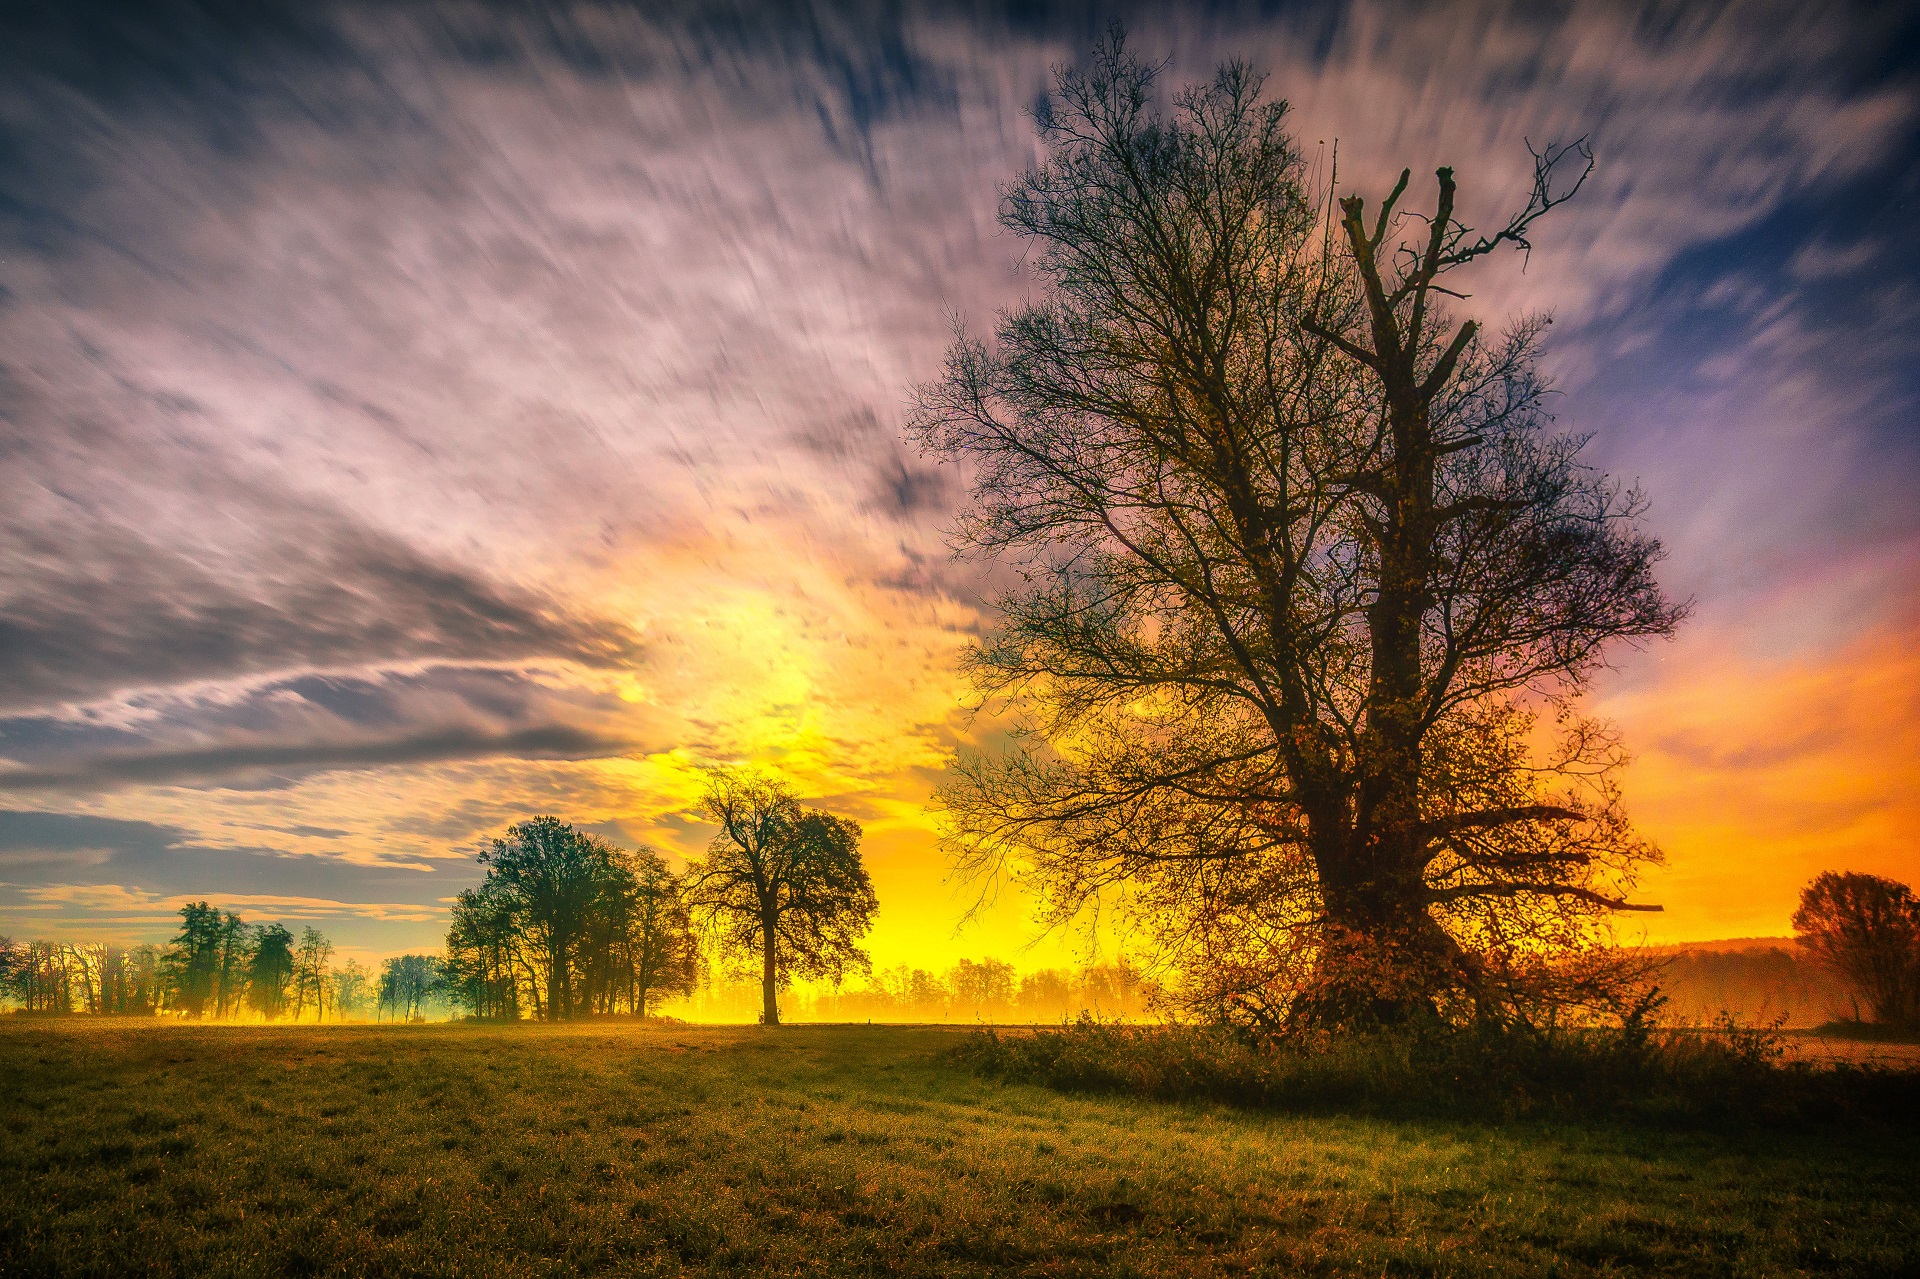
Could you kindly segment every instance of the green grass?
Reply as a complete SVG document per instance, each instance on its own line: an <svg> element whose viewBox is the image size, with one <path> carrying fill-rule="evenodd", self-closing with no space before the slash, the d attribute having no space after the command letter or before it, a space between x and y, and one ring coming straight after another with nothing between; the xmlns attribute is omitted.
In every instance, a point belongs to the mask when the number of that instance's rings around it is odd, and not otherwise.
<svg viewBox="0 0 1920 1279"><path fill-rule="evenodd" d="M1647 1127L1291 1116L1061 1093L975 1077L952 1059L953 1030L893 1028L500 1027L202 1028L0 1018L0 1274L994 1274L1660 1275L1909 1274L1920 1268L1920 1190L1913 1133L1876 1125L1672 1132Z"/></svg>

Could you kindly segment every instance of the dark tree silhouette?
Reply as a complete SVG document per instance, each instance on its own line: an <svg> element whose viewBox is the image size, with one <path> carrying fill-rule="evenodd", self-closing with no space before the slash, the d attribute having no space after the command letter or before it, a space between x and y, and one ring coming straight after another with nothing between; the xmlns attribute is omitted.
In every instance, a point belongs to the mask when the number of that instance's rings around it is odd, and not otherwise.
<svg viewBox="0 0 1920 1279"><path fill-rule="evenodd" d="M515 1021L522 1013L521 990L537 988L537 968L517 926L512 895L485 886L460 892L452 907L452 919L446 944L446 976L456 999L476 1017Z"/></svg>
<svg viewBox="0 0 1920 1279"><path fill-rule="evenodd" d="M181 931L170 944L162 961L162 979L168 991L168 1002L176 1009L195 1019L203 1017L214 998L220 966L220 948L224 933L220 912L204 901L183 906L180 911L182 922Z"/></svg>
<svg viewBox="0 0 1920 1279"><path fill-rule="evenodd" d="M1547 962L1592 935L1591 920L1625 908L1635 866L1654 854L1629 828L1609 776L1621 753L1607 731L1574 715L1571 704L1611 641L1668 634L1680 615L1654 583L1659 545L1634 527L1642 502L1579 462L1580 440L1550 434L1534 357L1544 321L1528 320L1490 343L1471 322L1446 333L1442 274L1501 244L1525 246L1531 221L1563 198L1549 151L1531 204L1496 235L1474 238L1454 220L1450 170L1431 218L1395 220L1396 195L1368 228L1358 197L1343 202L1339 230L1305 185L1305 166L1259 76L1237 63L1155 110L1153 74L1114 33L1085 72L1064 71L1040 121L1047 157L1006 191L1001 222L1028 241L1045 296L1002 317L993 347L960 333L942 379L922 389L910 429L926 450L966 464L974 498L958 532L963 551L1017 567L1021 583L995 600L1003 624L969 658L983 700L1005 698L1025 725L1007 753L962 755L939 794L960 869L989 885L1011 866L1030 867L1056 923L1113 899L1155 933L1193 1000L1221 1016L1327 1024L1400 1019L1437 1006L1496 1016L1524 989L1567 1000L1605 996L1604 975ZM1561 720L1557 747L1532 750L1541 705Z"/></svg>
<svg viewBox="0 0 1920 1279"><path fill-rule="evenodd" d="M267 1020L276 1020L284 1013L294 972L293 935L283 925L276 923L259 926L254 931L247 966L247 1002Z"/></svg>
<svg viewBox="0 0 1920 1279"><path fill-rule="evenodd" d="M550 816L517 824L480 859L489 869L481 887L461 893L454 903L442 984L451 997L480 1017L514 1019L526 1008L537 1017L555 1019L628 1010L644 1016L649 1000L691 991L696 958L687 914L675 880L659 857L648 849L629 854Z"/></svg>
<svg viewBox="0 0 1920 1279"><path fill-rule="evenodd" d="M376 1004L376 1019L382 1008L394 1019L405 1022L413 1019L442 986L442 969L440 960L435 957L421 954L408 954L383 960Z"/></svg>
<svg viewBox="0 0 1920 1279"><path fill-rule="evenodd" d="M853 821L801 807L784 784L746 772L716 769L710 773L704 808L720 828L704 856L687 867L687 899L695 914L713 931L724 951L760 960L763 1002L762 1025L779 1025L777 994L793 978L826 978L838 984L849 969L868 970L868 959L857 943L870 928L877 902L859 851L860 827Z"/></svg>
<svg viewBox="0 0 1920 1279"><path fill-rule="evenodd" d="M219 918L215 932L217 961L214 988L215 1016L221 1018L240 1012L246 990L246 975L251 949L250 931L238 913L227 911Z"/></svg>
<svg viewBox="0 0 1920 1279"><path fill-rule="evenodd" d="M1804 890L1792 921L1801 946L1869 1003L1871 1021L1887 1025L1920 1026L1920 903L1906 884L1869 874L1825 872L1814 879Z"/></svg>
<svg viewBox="0 0 1920 1279"><path fill-rule="evenodd" d="M621 934L608 949L622 956L630 1006L635 1014L645 1018L651 1000L691 994L697 980L698 958L689 915L679 884L658 854L643 849L632 857L632 889L619 915Z"/></svg>
<svg viewBox="0 0 1920 1279"><path fill-rule="evenodd" d="M368 997L369 975L357 960L350 959L332 972L329 984L329 1001L336 1017L342 1020L364 1008Z"/></svg>
<svg viewBox="0 0 1920 1279"><path fill-rule="evenodd" d="M37 941L21 946L12 946L6 960L7 989L28 1012L64 1013L73 1011L73 984L71 966L66 960L66 948L53 942Z"/></svg>
<svg viewBox="0 0 1920 1279"><path fill-rule="evenodd" d="M328 963L334 950L327 938L311 925L303 929L294 958L292 980L294 1004L292 1018L298 1021L309 1002L314 1006L316 1019L324 1022L327 987Z"/></svg>
<svg viewBox="0 0 1920 1279"><path fill-rule="evenodd" d="M62 948L70 966L81 987L85 1012L107 1015L146 1015L157 1011L158 984L157 979L158 950L150 945L125 948L102 942L68 944Z"/></svg>
<svg viewBox="0 0 1920 1279"><path fill-rule="evenodd" d="M488 886L507 902L507 918L545 977L544 998L535 1009L549 1019L567 1019L580 1010L575 997L576 951L582 943L592 908L616 872L611 848L554 817L541 816L513 826L479 860L488 867Z"/></svg>

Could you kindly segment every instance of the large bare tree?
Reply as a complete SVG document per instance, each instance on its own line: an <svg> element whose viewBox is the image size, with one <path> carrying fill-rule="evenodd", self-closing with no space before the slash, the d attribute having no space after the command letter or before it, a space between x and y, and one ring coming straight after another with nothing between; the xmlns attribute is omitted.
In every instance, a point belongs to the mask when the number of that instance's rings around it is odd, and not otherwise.
<svg viewBox="0 0 1920 1279"><path fill-rule="evenodd" d="M1369 228L1357 197L1332 218L1259 75L1236 63L1157 108L1153 74L1113 33L1084 71L1066 70L1039 121L1047 156L1006 190L1001 221L1026 241L1043 296L1002 316L992 345L959 334L941 380L922 388L911 429L925 449L966 465L973 497L957 534L964 552L1016 568L1020 583L994 600L1001 625L969 658L983 700L1006 703L1022 726L1008 752L963 754L939 794L961 871L987 880L1013 869L1040 887L1052 923L1111 902L1157 935L1196 999L1226 1016L1335 1023L1399 1018L1459 995L1486 1012L1516 974L1587 936L1589 920L1628 906L1634 868L1653 853L1628 827L1610 778L1620 748L1572 704L1611 642L1667 634L1680 616L1654 582L1659 545L1636 527L1641 501L1579 461L1580 439L1551 431L1535 361L1543 321L1525 319L1497 340L1444 315L1445 273L1502 244L1526 245L1529 224L1557 202L1558 150L1542 156L1533 200L1497 234L1476 237L1455 221L1449 170L1430 218L1401 217L1398 188ZM1559 731L1544 746L1541 710Z"/></svg>

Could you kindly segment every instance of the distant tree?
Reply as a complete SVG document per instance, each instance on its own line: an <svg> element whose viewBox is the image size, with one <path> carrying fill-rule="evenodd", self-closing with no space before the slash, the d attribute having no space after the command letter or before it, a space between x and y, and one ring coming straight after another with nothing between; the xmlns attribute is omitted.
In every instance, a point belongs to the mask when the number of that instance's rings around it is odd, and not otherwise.
<svg viewBox="0 0 1920 1279"><path fill-rule="evenodd" d="M946 984L951 993L955 1014L964 1017L1002 1018L1012 1009L1015 987L1015 971L1006 961L989 958L977 962L962 958L949 972Z"/></svg>
<svg viewBox="0 0 1920 1279"><path fill-rule="evenodd" d="M152 944L140 944L128 952L124 971L123 1004L120 1011L133 1014L150 1015L158 1012L161 999L160 965L162 951Z"/></svg>
<svg viewBox="0 0 1920 1279"><path fill-rule="evenodd" d="M215 1016L221 1018L238 1014L245 998L247 970L252 955L254 938L251 930L237 913L227 911L218 919L217 948L218 961L215 989Z"/></svg>
<svg viewBox="0 0 1920 1279"><path fill-rule="evenodd" d="M492 918L504 920L531 954L545 980L545 991L536 991L536 1013L551 1019L565 1019L584 1011L576 990L579 953L599 899L611 889L621 870L612 847L553 816L539 816L510 827L479 859L488 869L485 889L501 899L502 912L486 912Z"/></svg>
<svg viewBox="0 0 1920 1279"><path fill-rule="evenodd" d="M1043 969L1026 975L1021 979L1018 1002L1021 1013L1029 1020L1052 1020L1065 1018L1072 1009L1072 991L1068 975L1056 969Z"/></svg>
<svg viewBox="0 0 1920 1279"><path fill-rule="evenodd" d="M627 980L630 1006L635 1014L645 1018L651 1001L692 994L698 977L698 952L680 883L657 854L645 849L632 856L632 890L621 911L620 954Z"/></svg>
<svg viewBox="0 0 1920 1279"><path fill-rule="evenodd" d="M280 923L259 926L254 932L247 962L247 1001L253 1008L268 1020L276 1020L284 1014L295 970L292 934Z"/></svg>
<svg viewBox="0 0 1920 1279"><path fill-rule="evenodd" d="M1082 1007L1098 1016L1109 1017L1123 1017L1137 1015L1145 1011L1148 983L1139 970L1123 958L1113 963L1091 964L1081 970L1078 976L1079 997Z"/></svg>
<svg viewBox="0 0 1920 1279"><path fill-rule="evenodd" d="M368 971L356 960L350 959L330 974L331 1002L335 1016L341 1020L364 1013L369 1000L370 982Z"/></svg>
<svg viewBox="0 0 1920 1279"><path fill-rule="evenodd" d="M1655 583L1659 544L1635 525L1643 501L1580 461L1580 439L1552 434L1536 359L1543 321L1524 321L1498 339L1446 317L1447 273L1501 245L1525 246L1529 225L1577 186L1554 175L1579 149L1541 155L1531 202L1495 234L1476 236L1456 220L1453 171L1441 168L1431 213L1402 210L1407 175L1373 214L1356 195L1328 210L1259 75L1238 63L1160 103L1155 67L1131 54L1116 31L1084 70L1064 71L1039 120L1044 156L1006 191L1000 221L1024 242L1044 295L1003 315L992 346L961 333L940 380L922 389L909 430L928 452L964 465L973 493L957 534L963 552L1018 569L993 605L1001 624L966 659L981 699L1006 699L1022 726L1007 752L962 755L938 792L957 868L986 885L1015 870L1039 887L1051 923L1122 904L1181 968L1195 1009L1229 1019L1323 1025L1502 1015L1515 998L1586 999L1587 987L1555 991L1542 964L1620 909L1653 848L1633 834L1609 777L1621 756L1611 735L1574 714L1574 700L1613 643L1669 634L1681 615ZM1545 706L1567 729L1545 750L1533 708Z"/></svg>
<svg viewBox="0 0 1920 1279"><path fill-rule="evenodd" d="M73 976L64 947L55 942L38 941L16 948L12 962L13 992L26 1012L65 1013L73 1010Z"/></svg>
<svg viewBox="0 0 1920 1279"><path fill-rule="evenodd" d="M778 992L794 978L823 978L838 983L849 969L869 970L869 960L857 943L870 928L877 902L859 850L860 828L856 822L802 807L784 784L740 770L711 770L704 809L720 828L703 856L688 865L687 902L728 955L757 957L761 966L762 1025L779 1025Z"/></svg>
<svg viewBox="0 0 1920 1279"><path fill-rule="evenodd" d="M220 912L204 901L185 905L180 909L181 931L168 946L161 962L161 975L169 1007L194 1019L201 1019L215 1000L222 964L222 944L226 937Z"/></svg>
<svg viewBox="0 0 1920 1279"><path fill-rule="evenodd" d="M103 987L110 978L106 970L111 948L102 943L60 943L57 947L61 962L76 993L77 1010L93 1014L104 1013Z"/></svg>
<svg viewBox="0 0 1920 1279"><path fill-rule="evenodd" d="M1792 922L1801 946L1867 1001L1873 1022L1896 1025L1920 1025L1920 903L1906 884L1869 874L1824 872L1804 889Z"/></svg>
<svg viewBox="0 0 1920 1279"><path fill-rule="evenodd" d="M905 973L899 988L899 995L904 1008L917 1018L931 1020L948 1018L951 1011L952 991L939 975L921 968L915 967Z"/></svg>
<svg viewBox="0 0 1920 1279"><path fill-rule="evenodd" d="M378 1006L396 1020L411 1021L422 1012L441 982L441 965L432 955L409 954L390 958L383 961L379 985Z"/></svg>
<svg viewBox="0 0 1920 1279"><path fill-rule="evenodd" d="M294 1002L292 1017L297 1023L309 1002L314 1006L317 1020L324 1020L324 1002L327 989L327 967L334 948L326 937L310 925L303 928L293 959L292 990Z"/></svg>

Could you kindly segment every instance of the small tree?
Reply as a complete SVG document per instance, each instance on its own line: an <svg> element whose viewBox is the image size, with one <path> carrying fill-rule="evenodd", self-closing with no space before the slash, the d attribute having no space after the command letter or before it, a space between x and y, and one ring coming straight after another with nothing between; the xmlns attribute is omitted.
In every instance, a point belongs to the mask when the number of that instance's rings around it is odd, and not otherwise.
<svg viewBox="0 0 1920 1279"><path fill-rule="evenodd" d="M720 827L705 856L688 866L687 899L692 909L716 935L723 952L760 958L764 1026L779 1025L777 993L795 977L841 981L848 969L870 970L868 958L857 942L870 929L877 902L859 851L860 828L856 822L801 807L785 784L740 770L712 770L705 800L706 811Z"/></svg>
<svg viewBox="0 0 1920 1279"><path fill-rule="evenodd" d="M293 990L294 1001L293 1018L297 1023L309 1000L315 1006L317 1020L323 1020L327 970L333 947L326 937L311 925L303 929L298 946L294 953Z"/></svg>
<svg viewBox="0 0 1920 1279"><path fill-rule="evenodd" d="M1801 946L1867 1001L1873 1022L1888 1025L1920 1024L1920 903L1906 884L1868 874L1824 872L1804 889L1792 922Z"/></svg>
<svg viewBox="0 0 1920 1279"><path fill-rule="evenodd" d="M285 1012L289 987L294 975L293 935L280 923L261 925L256 931L247 964L247 998L252 1007L268 1020L275 1020Z"/></svg>
<svg viewBox="0 0 1920 1279"><path fill-rule="evenodd" d="M441 981L442 971L439 961L430 955L409 954L383 960L378 995L378 1008L383 1008L398 1021L410 1021L422 1013L427 1002L435 993Z"/></svg>
<svg viewBox="0 0 1920 1279"><path fill-rule="evenodd" d="M632 858L633 889L625 914L625 958L628 966L633 1012L644 1019L651 998L691 995L697 980L697 951L692 933L689 913L678 882L658 855L644 848Z"/></svg>
<svg viewBox="0 0 1920 1279"><path fill-rule="evenodd" d="M350 1014L356 1014L364 1010L368 998L369 984L369 973L357 960L350 959L331 974L331 1000L336 1017L344 1021Z"/></svg>
<svg viewBox="0 0 1920 1279"><path fill-rule="evenodd" d="M214 998L221 960L221 943L224 935L220 912L203 901L185 905L180 910L182 922L181 931L170 943L161 961L161 978L168 1006L195 1019L201 1019Z"/></svg>

